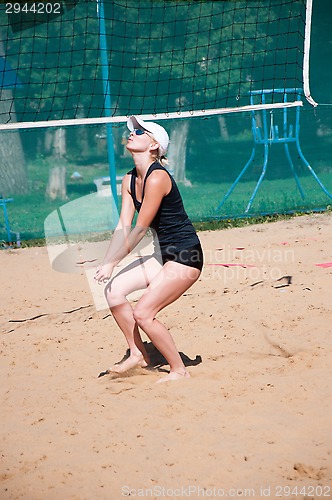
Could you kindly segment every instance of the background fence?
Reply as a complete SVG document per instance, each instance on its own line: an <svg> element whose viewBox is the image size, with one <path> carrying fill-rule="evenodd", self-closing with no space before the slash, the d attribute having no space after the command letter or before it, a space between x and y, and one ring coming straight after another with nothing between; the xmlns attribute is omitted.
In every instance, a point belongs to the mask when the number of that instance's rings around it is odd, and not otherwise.
<svg viewBox="0 0 332 500"><path fill-rule="evenodd" d="M107 180L101 180L109 175L106 127L101 125L67 127L64 140L62 129L23 130L19 132L1 131L0 160L3 166L10 155L16 154L12 147L18 133L23 147L24 159L17 157L15 162L25 161L28 189L24 192L2 192L0 183L0 195L14 200L7 204L8 218L12 232L11 238L15 241L19 232L21 239L44 238L44 221L50 213L63 205L94 193L96 203L88 206L89 216L78 207L76 215L81 221L81 232L106 231L110 218L105 212L114 209ZM179 184L186 208L191 218L196 221L243 216L247 204L261 172L263 161L263 147L257 147L257 153L253 163L222 207L217 209L221 200L250 157L253 146L251 114L243 112L215 117L165 121L161 124L172 134L183 135L181 146L185 152L184 165ZM300 112L300 143L304 156L315 170L327 190L332 191L332 104L330 91L332 78L332 36L330 28L332 21L332 12L328 0L320 0L314 3L310 66L310 80L311 94L320 105L315 109L306 103ZM270 144L269 149L269 158L266 176L247 216L270 213L307 210L325 210L332 201L322 190L301 160L295 146L289 145L293 161L306 197L301 197L283 147L279 144ZM132 167L132 161L125 148L128 131L123 123L112 126L116 168L119 179ZM63 195L53 199L46 195L50 169L57 166L63 171L65 186ZM8 236L0 208L0 239L8 241ZM282 117L282 111L273 111L273 125ZM289 115L290 121L295 110L290 110ZM2 168L10 177L11 171ZM269 126L272 118L268 112ZM170 170L175 168L171 161ZM98 188L106 191L97 193Z"/></svg>

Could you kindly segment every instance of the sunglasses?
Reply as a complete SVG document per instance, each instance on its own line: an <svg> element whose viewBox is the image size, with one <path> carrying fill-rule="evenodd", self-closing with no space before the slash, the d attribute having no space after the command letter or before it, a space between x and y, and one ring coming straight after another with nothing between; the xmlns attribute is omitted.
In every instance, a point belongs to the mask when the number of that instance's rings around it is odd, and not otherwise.
<svg viewBox="0 0 332 500"><path fill-rule="evenodd" d="M134 129L132 132L137 135L140 136L145 134L146 132L145 130L141 129Z"/></svg>

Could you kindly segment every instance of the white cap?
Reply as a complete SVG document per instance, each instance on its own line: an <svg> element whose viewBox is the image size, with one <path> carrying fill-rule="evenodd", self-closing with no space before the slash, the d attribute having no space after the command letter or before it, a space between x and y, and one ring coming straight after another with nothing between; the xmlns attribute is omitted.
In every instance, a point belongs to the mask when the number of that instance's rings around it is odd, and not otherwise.
<svg viewBox="0 0 332 500"><path fill-rule="evenodd" d="M169 138L168 134L165 129L161 126L154 122L145 122L140 118L136 116L131 116L127 122L127 126L130 131L132 131L135 129L141 129L145 130L153 135L159 145L159 151L161 155L165 155L169 144Z"/></svg>

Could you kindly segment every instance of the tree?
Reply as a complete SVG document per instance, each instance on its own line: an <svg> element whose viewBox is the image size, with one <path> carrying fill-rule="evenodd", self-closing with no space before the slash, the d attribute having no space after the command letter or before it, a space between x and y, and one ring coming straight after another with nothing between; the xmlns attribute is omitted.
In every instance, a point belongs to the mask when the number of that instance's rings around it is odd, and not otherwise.
<svg viewBox="0 0 332 500"><path fill-rule="evenodd" d="M104 0L110 71L110 83L113 115L150 114L228 107L248 104L247 91L270 81L276 86L285 85L287 68L283 59L285 44L294 45L293 54L300 53L295 38L298 31L299 11L303 5L303 1L285 2L254 2L226 1L182 1L174 0L137 2L133 1L119 2ZM9 52L14 67L20 67L21 80L27 83L15 101L22 120L43 120L79 117L83 109L86 117L98 117L104 114L104 101L96 1L77 2L77 6L63 16L26 30L18 37L8 38ZM181 140L185 154L186 138L170 130L173 138L170 148L179 150ZM185 180L185 174L176 172L177 178ZM179 162L175 162L174 169L180 168ZM288 68L301 67L292 63ZM221 131L227 133L223 125Z"/></svg>
<svg viewBox="0 0 332 500"><path fill-rule="evenodd" d="M171 132L170 139L170 144L168 156L170 169L173 172L174 178L178 183L180 182L187 186L192 186L191 182L187 179L185 174L187 141L189 126L189 120L176 120L173 125Z"/></svg>
<svg viewBox="0 0 332 500"><path fill-rule="evenodd" d="M7 25L6 51L13 67L17 67L23 87L16 92L15 103L21 121L44 120L79 117L85 105L89 106L92 97L90 85L100 70L96 64L96 52L98 48L98 40L94 35L97 23L94 2L87 2L82 6L77 6L76 14L67 10L66 16L55 19L47 15L43 24L31 22L31 15L23 15L19 26L19 35L13 34ZM39 142L39 153L51 154L53 158L46 194L51 199L66 199L65 167L66 145L66 128L50 128L43 134L44 140ZM15 162L16 172L24 164L17 155L19 148L10 147L11 157ZM92 33L87 34L86 26L87 19L91 20ZM9 117L13 121L13 106ZM24 179L22 174L14 177ZM15 158L12 152L15 148L16 154ZM86 145L80 147L83 152ZM1 166L6 167L4 160ZM23 152L21 147L21 157Z"/></svg>
<svg viewBox="0 0 332 500"><path fill-rule="evenodd" d="M49 176L49 180L48 185L46 190L46 194L52 201L58 198L62 200L67 200L66 181L66 166L62 163L64 163L64 157L66 153L66 139L65 128L60 127L55 129L54 133L53 142L53 155L54 159L53 164L54 166L50 169Z"/></svg>
<svg viewBox="0 0 332 500"><path fill-rule="evenodd" d="M178 2L174 1L150 3L151 8L143 8L135 2L114 6L112 12L113 20L108 23L112 85L113 94L120 97L116 100L119 113L126 114L176 112L239 106L248 103L247 91L254 87L253 79L262 80L262 64L273 67L276 51L277 29L283 29L280 22L271 30L272 23L284 15L284 24L288 29L289 6L285 5L285 12L281 11L280 2L275 7L266 1L251 8L250 3L225 1L203 2ZM180 182L189 182L185 176L188 126L175 120L171 124L171 141L169 151L170 163L176 179ZM220 133L227 138L226 120L220 119ZM299 9L300 2L294 2Z"/></svg>
<svg viewBox="0 0 332 500"><path fill-rule="evenodd" d="M0 131L0 195L7 196L14 194L22 194L28 192L28 181L27 177L26 164L19 132L10 132ZM15 114L10 104L13 103L12 95L10 90L2 90L0 100L0 115L3 121L5 116L9 117L9 108L11 108L11 119Z"/></svg>
<svg viewBox="0 0 332 500"><path fill-rule="evenodd" d="M25 159L19 132L0 132L0 195L7 196L14 194L20 194L28 192L28 183ZM0 90L0 119L2 123L16 120L16 116L12 92L10 88L6 87ZM0 57L5 57L1 34L0 32ZM3 78L3 85L5 83Z"/></svg>

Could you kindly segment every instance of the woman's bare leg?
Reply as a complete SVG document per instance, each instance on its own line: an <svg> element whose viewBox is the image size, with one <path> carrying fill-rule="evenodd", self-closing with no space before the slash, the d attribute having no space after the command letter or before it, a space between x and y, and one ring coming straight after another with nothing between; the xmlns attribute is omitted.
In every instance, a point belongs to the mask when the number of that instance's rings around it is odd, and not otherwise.
<svg viewBox="0 0 332 500"><path fill-rule="evenodd" d="M189 288L196 282L200 275L200 271L196 269L174 262L167 262L153 280L144 294L138 302L134 310L134 318L139 326L147 335L155 346L167 360L170 366L170 373L160 381L175 380L184 377L189 377L180 355L170 334L166 327L155 317L159 311L176 300Z"/></svg>
<svg viewBox="0 0 332 500"><path fill-rule="evenodd" d="M129 348L129 357L121 363L116 364L109 369L110 372L122 373L136 366L145 367L149 365L150 360L139 332L138 327L133 317L133 310L130 304L127 302L111 308L111 311L114 318L120 328L124 334Z"/></svg>
<svg viewBox="0 0 332 500"><path fill-rule="evenodd" d="M153 279L159 272L162 266L156 259L152 258L147 260L141 265L136 264L127 267L128 269L122 271L113 278L105 290L106 298L113 316L118 325L124 334L128 345L130 354L128 358L121 363L114 365L109 371L118 373L122 373L136 366L144 367L148 365L150 360L139 332L138 326L133 315L133 309L125 297L133 291L146 288Z"/></svg>

